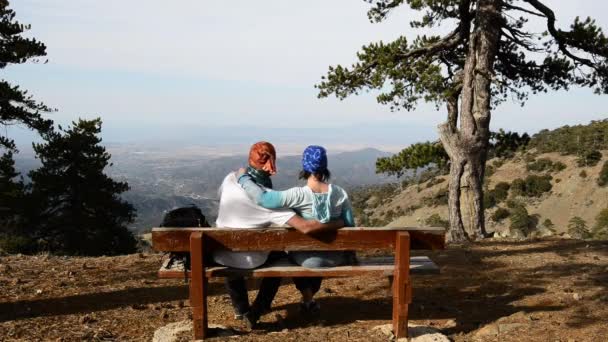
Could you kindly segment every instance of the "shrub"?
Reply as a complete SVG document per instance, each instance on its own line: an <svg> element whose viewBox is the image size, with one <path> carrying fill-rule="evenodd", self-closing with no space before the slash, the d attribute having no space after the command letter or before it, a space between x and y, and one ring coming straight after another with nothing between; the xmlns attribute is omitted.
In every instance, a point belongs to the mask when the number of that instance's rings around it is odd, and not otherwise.
<svg viewBox="0 0 608 342"><path fill-rule="evenodd" d="M493 207L497 205L497 202L495 197L493 193L493 191L489 190L488 191L484 191L483 204L484 208L487 209L493 208Z"/></svg>
<svg viewBox="0 0 608 342"><path fill-rule="evenodd" d="M525 207L523 203L516 201L511 200L506 203L510 210L510 214L509 217L511 222L510 227L512 229L517 229L521 231L526 235L537 226L539 218L538 215L530 215Z"/></svg>
<svg viewBox="0 0 608 342"><path fill-rule="evenodd" d="M580 177L582 178L586 178L588 176L586 171L584 170L582 170L579 174Z"/></svg>
<svg viewBox="0 0 608 342"><path fill-rule="evenodd" d="M602 153L596 150L592 150L590 151L584 151L581 156L577 159L577 165L580 167L590 166L594 166L597 165L602 158Z"/></svg>
<svg viewBox="0 0 608 342"><path fill-rule="evenodd" d="M525 153L527 154L524 154L523 158L526 163L531 163L535 162L535 155L530 153Z"/></svg>
<svg viewBox="0 0 608 342"><path fill-rule="evenodd" d="M547 218L543 222L543 226L548 229L554 232L555 232L554 226L555 228L555 226L551 220Z"/></svg>
<svg viewBox="0 0 608 342"><path fill-rule="evenodd" d="M597 180L597 184L602 187L608 185L608 161L605 161L600 171L599 176Z"/></svg>
<svg viewBox="0 0 608 342"><path fill-rule="evenodd" d="M544 193L549 191L552 189L552 185L550 181L552 177L547 175L543 176L533 175L529 175L523 180L519 178L514 180L511 186L514 195L518 195L528 197L540 197Z"/></svg>
<svg viewBox="0 0 608 342"><path fill-rule="evenodd" d="M510 184L509 184L505 182L501 182L497 183L494 189L494 192L496 197L499 201L500 202L504 201L508 196L508 192L510 188Z"/></svg>
<svg viewBox="0 0 608 342"><path fill-rule="evenodd" d="M556 172L564 170L567 166L563 163L558 161L554 162L551 160L546 158L542 158L526 165L527 171L541 172L545 171L552 172L556 171Z"/></svg>
<svg viewBox="0 0 608 342"><path fill-rule="evenodd" d="M437 214L433 214L425 219L425 223L427 226L440 227L449 228L449 221L443 219Z"/></svg>
<svg viewBox="0 0 608 342"><path fill-rule="evenodd" d="M574 238L583 239L590 238L591 234L589 231L586 221L580 217L576 216L569 220L568 229L568 233Z"/></svg>
<svg viewBox="0 0 608 342"><path fill-rule="evenodd" d="M596 222L592 232L593 238L603 240L608 240L608 208L604 208L595 218Z"/></svg>
<svg viewBox="0 0 608 342"><path fill-rule="evenodd" d="M499 208L492 214L491 219L492 221L496 222L500 222L506 218L510 216L510 211L504 208Z"/></svg>
<svg viewBox="0 0 608 342"><path fill-rule="evenodd" d="M486 165L485 170L485 175L484 179L486 179L490 177L495 173L496 169L491 165Z"/></svg>
<svg viewBox="0 0 608 342"><path fill-rule="evenodd" d="M567 168L566 164L563 163L559 161L555 162L554 162L553 166L553 170L557 172L565 170Z"/></svg>
<svg viewBox="0 0 608 342"><path fill-rule="evenodd" d="M497 169L501 167L504 164L505 160L503 159L496 159L492 162L492 166Z"/></svg>
<svg viewBox="0 0 608 342"><path fill-rule="evenodd" d="M496 190L498 190L506 192L511 188L511 185L509 183L505 182L498 182L494 188Z"/></svg>
<svg viewBox="0 0 608 342"><path fill-rule="evenodd" d="M608 149L608 135L605 133L608 132L608 119L598 121L593 121L587 125L565 126L552 130L543 130L534 135L529 143L529 147L537 149L540 153L553 152L559 152L565 155L574 155L579 154L583 151Z"/></svg>
<svg viewBox="0 0 608 342"><path fill-rule="evenodd" d="M508 196L508 192L510 185L505 182L501 182L497 184L493 190L485 191L484 194L484 206L486 209L491 208L504 201Z"/></svg>
<svg viewBox="0 0 608 342"><path fill-rule="evenodd" d="M0 236L0 251L10 254L21 253L26 254L30 254L35 252L38 248L37 243L31 239L27 237L18 235L8 235L4 234Z"/></svg>
<svg viewBox="0 0 608 342"><path fill-rule="evenodd" d="M541 172L552 168L553 164L553 163L550 159L542 158L528 164L527 163L526 168L528 171L532 171Z"/></svg>

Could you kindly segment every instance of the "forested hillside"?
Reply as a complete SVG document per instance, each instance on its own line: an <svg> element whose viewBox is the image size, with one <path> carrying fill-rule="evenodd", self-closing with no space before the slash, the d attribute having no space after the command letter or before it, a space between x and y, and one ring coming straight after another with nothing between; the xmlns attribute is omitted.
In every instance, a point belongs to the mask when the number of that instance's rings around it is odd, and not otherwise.
<svg viewBox="0 0 608 342"><path fill-rule="evenodd" d="M608 235L608 119L584 125L566 126L553 130L543 130L533 136L525 145L517 147L513 153L503 153L488 160L484 185L487 228L497 236L520 237L559 234L567 234L572 237L605 239ZM357 218L362 225L422 225L447 226L447 177L442 166L430 165L428 169L409 177L402 177L400 183L358 189L353 195Z"/></svg>

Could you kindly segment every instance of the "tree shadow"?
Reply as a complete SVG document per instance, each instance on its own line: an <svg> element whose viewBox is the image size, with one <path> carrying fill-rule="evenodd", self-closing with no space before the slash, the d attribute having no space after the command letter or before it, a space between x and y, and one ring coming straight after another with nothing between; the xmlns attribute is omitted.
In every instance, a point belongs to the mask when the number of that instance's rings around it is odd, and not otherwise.
<svg viewBox="0 0 608 342"><path fill-rule="evenodd" d="M0 303L0 322L38 317L89 313L120 308L131 307L136 310L144 310L147 304L180 300L187 300L189 296L188 284L157 287L146 287L132 288L107 292L99 292L74 295L56 298L39 299ZM210 296L223 293L223 285L219 283L209 283Z"/></svg>

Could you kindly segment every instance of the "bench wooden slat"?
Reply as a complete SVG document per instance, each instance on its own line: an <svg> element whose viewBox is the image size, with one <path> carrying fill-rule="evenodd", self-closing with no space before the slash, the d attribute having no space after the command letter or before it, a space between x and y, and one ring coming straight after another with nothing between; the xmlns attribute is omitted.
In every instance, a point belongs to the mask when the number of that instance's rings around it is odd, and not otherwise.
<svg viewBox="0 0 608 342"><path fill-rule="evenodd" d="M343 250L390 249L394 248L396 232L403 231L409 232L411 241L411 249L427 249L436 250L445 248L445 229L433 227L417 227L347 228L314 236L303 234L291 228L236 229L216 228L172 228L162 227L152 229L152 238L154 249L158 251L186 252L190 250L189 238L191 233L201 231L205 233L205 250L226 249L236 251L260 251L283 250L301 251L306 250Z"/></svg>
<svg viewBox="0 0 608 342"><path fill-rule="evenodd" d="M205 269L205 273L206 277L242 276L257 278L268 277L308 277L312 276L329 277L342 277L362 275L388 276L393 275L394 269L394 257L364 257L358 259L358 264L353 266L342 266L331 268L315 269L311 269L295 265L286 259L280 259L270 263L266 266L251 270L245 270L230 268L222 266L213 266ZM425 256L410 257L410 273L418 275L439 274L439 268L432 260ZM168 259L166 260L158 273L159 278L184 278L186 275L183 268L167 268ZM190 277L190 272L188 272L188 277Z"/></svg>

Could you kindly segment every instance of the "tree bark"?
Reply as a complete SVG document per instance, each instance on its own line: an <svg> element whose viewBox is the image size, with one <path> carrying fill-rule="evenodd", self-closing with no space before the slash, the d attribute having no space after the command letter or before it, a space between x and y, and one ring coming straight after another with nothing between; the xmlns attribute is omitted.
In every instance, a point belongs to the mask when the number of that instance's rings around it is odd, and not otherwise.
<svg viewBox="0 0 608 342"><path fill-rule="evenodd" d="M447 240L455 242L486 237L482 188L488 144L491 109L491 83L494 63L500 39L501 13L502 0L479 0L477 4L474 30L470 33L468 50L463 71L462 89L460 93L460 113L455 99L448 99L448 121L439 127L440 138L451 161L450 171L449 202L450 230ZM455 127L455 117L459 118L459 127Z"/></svg>

